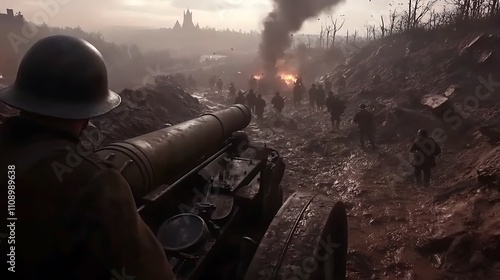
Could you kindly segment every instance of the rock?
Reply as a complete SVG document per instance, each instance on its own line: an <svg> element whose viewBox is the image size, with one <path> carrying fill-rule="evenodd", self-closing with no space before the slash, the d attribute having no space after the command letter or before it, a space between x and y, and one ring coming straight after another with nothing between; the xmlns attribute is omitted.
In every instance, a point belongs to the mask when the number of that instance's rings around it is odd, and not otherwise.
<svg viewBox="0 0 500 280"><path fill-rule="evenodd" d="M452 85L447 88L443 95L448 98L452 98L460 91L460 87L457 85Z"/></svg>
<svg viewBox="0 0 500 280"><path fill-rule="evenodd" d="M486 51L482 53L478 59L477 63L481 65L484 65L496 63L498 60L497 51L495 50L491 51Z"/></svg>
<svg viewBox="0 0 500 280"><path fill-rule="evenodd" d="M461 55L467 54L476 51L480 50L496 48L500 43L500 37L490 34L486 34L484 33L479 35L469 42L461 51Z"/></svg>
<svg viewBox="0 0 500 280"><path fill-rule="evenodd" d="M445 256L446 262L445 269L464 271L464 264L468 264L470 259L472 255L471 249L474 241L474 235L470 232L456 237L455 238L446 252Z"/></svg>
<svg viewBox="0 0 500 280"><path fill-rule="evenodd" d="M123 140L161 129L166 127L166 124L176 124L197 117L202 111L203 107L196 98L187 93L177 84L166 78L156 78L156 84L144 86L135 90L126 89L121 92L122 102L118 108L105 115L94 118L87 134L83 135L82 141L91 143L94 148L116 141Z"/></svg>
<svg viewBox="0 0 500 280"><path fill-rule="evenodd" d="M489 167L485 167L477 170L478 178L478 182L483 185L489 185L496 181L498 173L498 169L497 168Z"/></svg>
<svg viewBox="0 0 500 280"><path fill-rule="evenodd" d="M429 108L432 112L434 114L437 116L442 116L446 110L452 109L452 105L448 98L440 95L430 94L428 94L421 98L421 104Z"/></svg>
<svg viewBox="0 0 500 280"><path fill-rule="evenodd" d="M488 138L488 141L492 144L498 144L496 143L500 142L500 130L495 127L496 126L490 125L486 125L488 126L482 126L478 129L480 133L484 136Z"/></svg>
<svg viewBox="0 0 500 280"><path fill-rule="evenodd" d="M469 261L469 264L471 269L475 269L479 268L483 266L485 262L485 258L484 254L480 251L476 251L472 256Z"/></svg>

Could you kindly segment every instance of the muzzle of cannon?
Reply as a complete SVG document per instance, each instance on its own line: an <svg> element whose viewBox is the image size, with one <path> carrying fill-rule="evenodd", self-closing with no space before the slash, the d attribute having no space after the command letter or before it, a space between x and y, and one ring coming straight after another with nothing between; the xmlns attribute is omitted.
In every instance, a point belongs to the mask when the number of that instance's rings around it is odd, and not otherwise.
<svg viewBox="0 0 500 280"><path fill-rule="evenodd" d="M193 168L201 160L219 150L225 145L239 145L239 143L229 143L234 132L245 128L251 122L251 114L248 108L242 105L236 105L226 109L203 115L197 118L169 127L130 139L103 147L95 153L117 166L130 185L135 198L141 198L163 184L169 183L175 176Z"/></svg>
<svg viewBox="0 0 500 280"><path fill-rule="evenodd" d="M247 135L242 130L251 122L251 113L246 106L236 105L163 129L103 147L95 153L114 164L129 183L138 207L138 213L155 234L162 245L174 271L177 279L277 280L282 279L345 279L347 247L347 218L344 205L321 195L295 193L283 203L283 192L280 184L285 172L285 165L278 151L265 147L252 145ZM305 267L303 262L305 255L315 262L315 268Z"/></svg>

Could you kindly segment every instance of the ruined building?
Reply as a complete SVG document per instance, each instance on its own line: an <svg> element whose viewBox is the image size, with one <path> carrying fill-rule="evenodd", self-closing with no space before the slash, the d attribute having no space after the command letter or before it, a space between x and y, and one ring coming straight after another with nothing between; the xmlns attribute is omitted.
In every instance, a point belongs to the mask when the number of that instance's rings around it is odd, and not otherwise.
<svg viewBox="0 0 500 280"><path fill-rule="evenodd" d="M11 9L7 9L6 12L8 13L0 13L0 26L6 26L14 24L18 24L24 22L24 18L22 14L19 12L16 14L13 13L15 12Z"/></svg>
<svg viewBox="0 0 500 280"><path fill-rule="evenodd" d="M196 27L193 22L193 15L192 13L188 8L186 12L184 12L184 16L182 26L177 20L173 28L176 31L188 32L199 29L199 25L197 23Z"/></svg>
<svg viewBox="0 0 500 280"><path fill-rule="evenodd" d="M17 63L17 57L13 48L9 40L7 39L10 32L18 32L22 26L25 21L21 13L14 14L14 11L11 9L7 9L7 13L0 13L0 36L3 40L0 40L0 84L7 84L11 83L14 78L16 73Z"/></svg>

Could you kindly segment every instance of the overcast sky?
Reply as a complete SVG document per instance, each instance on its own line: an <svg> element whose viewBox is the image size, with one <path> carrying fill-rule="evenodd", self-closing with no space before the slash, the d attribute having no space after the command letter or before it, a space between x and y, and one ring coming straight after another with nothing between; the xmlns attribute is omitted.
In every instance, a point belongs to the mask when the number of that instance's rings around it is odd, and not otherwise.
<svg viewBox="0 0 500 280"><path fill-rule="evenodd" d="M87 30L97 30L102 27L107 26L167 27L172 27L177 19L182 23L183 12L187 7L193 12L194 22L199 23L201 27L208 26L218 28L228 28L238 30L260 30L262 21L268 12L272 10L272 0L267 0L1 0L1 9L11 8L22 12L29 21L46 21L49 26L80 26ZM380 22L380 15L388 15L390 9L394 8L397 4L406 1L378 0L346 0L335 9L331 14L337 17L345 14L346 20L343 31L344 33L346 28L352 30L357 29L361 31L366 23ZM318 33L321 23L327 20L325 15L319 18L306 23L302 28L302 33ZM50 12L44 12L44 6L48 8L49 4L58 3L54 13ZM47 15L47 20L42 19Z"/></svg>

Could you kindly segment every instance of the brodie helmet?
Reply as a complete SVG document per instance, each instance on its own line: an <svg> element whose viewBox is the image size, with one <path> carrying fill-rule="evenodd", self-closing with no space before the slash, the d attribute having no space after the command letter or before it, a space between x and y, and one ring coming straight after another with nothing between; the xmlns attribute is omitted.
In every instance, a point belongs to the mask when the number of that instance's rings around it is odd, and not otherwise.
<svg viewBox="0 0 500 280"><path fill-rule="evenodd" d="M10 87L0 90L0 101L18 109L40 115L64 119L85 119L105 114L118 106L122 100L119 95L108 89L108 79L106 65L100 52L92 45L84 40L70 36L56 35L41 39L30 48L21 61L14 84Z"/></svg>

